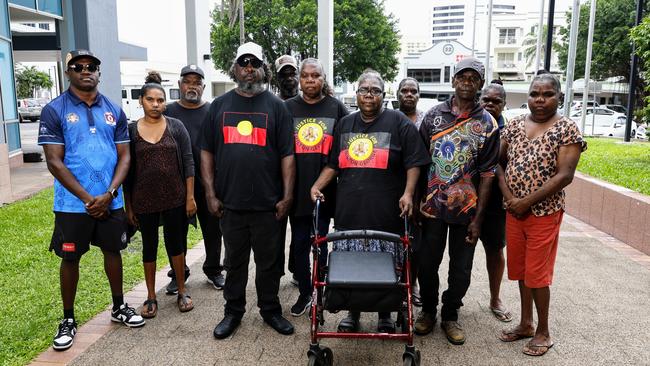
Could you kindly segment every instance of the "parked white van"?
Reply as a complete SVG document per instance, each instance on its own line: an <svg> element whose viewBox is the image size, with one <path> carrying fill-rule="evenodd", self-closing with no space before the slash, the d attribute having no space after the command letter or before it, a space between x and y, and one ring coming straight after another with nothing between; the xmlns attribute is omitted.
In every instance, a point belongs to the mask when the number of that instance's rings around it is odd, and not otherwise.
<svg viewBox="0 0 650 366"><path fill-rule="evenodd" d="M143 117L144 115L143 109L139 102L140 91L142 84L138 85L134 84L132 85L123 85L121 93L122 95L122 108L124 111L129 122L134 122ZM167 81L163 81L162 85L165 90L167 98L167 103L172 102L180 99L180 91L177 84Z"/></svg>

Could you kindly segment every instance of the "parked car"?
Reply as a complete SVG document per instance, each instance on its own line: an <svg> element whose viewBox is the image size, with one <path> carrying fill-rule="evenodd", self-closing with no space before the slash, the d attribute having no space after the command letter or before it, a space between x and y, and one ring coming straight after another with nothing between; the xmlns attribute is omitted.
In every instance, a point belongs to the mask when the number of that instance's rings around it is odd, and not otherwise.
<svg viewBox="0 0 650 366"><path fill-rule="evenodd" d="M29 120L33 122L38 121L40 118L42 107L37 100L33 99L22 99L18 101L18 106L19 118L20 122L25 122L23 121Z"/></svg>
<svg viewBox="0 0 650 366"><path fill-rule="evenodd" d="M441 103L438 99L432 98L420 98L417 105L417 109L418 109L426 113L433 107ZM394 98L386 98L384 101L384 107L388 109L395 109L395 110L399 109L399 101Z"/></svg>
<svg viewBox="0 0 650 366"><path fill-rule="evenodd" d="M525 103L525 108L519 108L507 109L502 112L502 115L508 120L510 120L517 116L524 115L529 113L529 109L528 109L526 104Z"/></svg>
<svg viewBox="0 0 650 366"><path fill-rule="evenodd" d="M574 100L571 105L570 111L571 110L578 110L582 109L583 103L583 101L581 100ZM587 103L587 107L590 108L596 107L600 107L599 103L594 101L589 101L588 99Z"/></svg>
<svg viewBox="0 0 650 366"><path fill-rule="evenodd" d="M603 104L605 105L601 105L601 107L604 107L613 111L620 113L627 114L627 108L621 105L615 104Z"/></svg>
<svg viewBox="0 0 650 366"><path fill-rule="evenodd" d="M584 134L592 134L592 123L594 123L593 131L593 135L598 136L606 136L623 138L625 135L625 129L627 118L625 114L615 112L606 108L599 107L597 108L588 108L586 112L585 127ZM579 110L571 112L570 118L574 120L580 127L582 115L582 111ZM634 121L633 123L630 136L635 137L638 129L637 125Z"/></svg>

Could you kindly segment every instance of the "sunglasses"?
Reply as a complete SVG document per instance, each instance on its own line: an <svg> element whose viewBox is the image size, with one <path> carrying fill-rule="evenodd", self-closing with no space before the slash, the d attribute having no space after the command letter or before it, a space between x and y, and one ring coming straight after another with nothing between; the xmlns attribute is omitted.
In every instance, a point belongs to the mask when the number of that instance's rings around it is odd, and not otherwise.
<svg viewBox="0 0 650 366"><path fill-rule="evenodd" d="M237 60L237 64L241 67L243 68L248 66L249 64L253 66L252 67L257 69L258 68L262 66L263 62L260 60L254 57L242 57Z"/></svg>
<svg viewBox="0 0 650 366"><path fill-rule="evenodd" d="M93 73L99 70L99 66L95 64L80 64L76 63L71 65L70 66L69 64L68 69L73 71L77 73L80 73L85 70L86 71Z"/></svg>

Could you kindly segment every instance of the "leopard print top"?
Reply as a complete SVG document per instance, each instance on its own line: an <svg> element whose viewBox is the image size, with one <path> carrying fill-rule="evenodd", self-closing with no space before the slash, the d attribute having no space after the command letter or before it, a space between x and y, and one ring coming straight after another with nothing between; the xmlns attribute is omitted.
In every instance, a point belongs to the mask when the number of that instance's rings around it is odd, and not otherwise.
<svg viewBox="0 0 650 366"><path fill-rule="evenodd" d="M526 115L522 115L509 121L502 134L502 139L509 144L507 152L508 162L505 172L506 183L515 197L522 198L537 190L557 173L557 160L560 147L576 143L582 144L584 149L585 143L575 122L565 117L560 119L541 135L533 139L527 138L525 130L525 123ZM536 216L546 216L564 209L565 204L564 200L565 194L563 190L552 195L532 206L531 211Z"/></svg>

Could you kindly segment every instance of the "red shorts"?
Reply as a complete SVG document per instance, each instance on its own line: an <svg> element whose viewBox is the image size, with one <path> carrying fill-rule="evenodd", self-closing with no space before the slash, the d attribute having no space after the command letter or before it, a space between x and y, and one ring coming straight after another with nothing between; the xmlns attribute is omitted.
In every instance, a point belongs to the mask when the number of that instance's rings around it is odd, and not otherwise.
<svg viewBox="0 0 650 366"><path fill-rule="evenodd" d="M517 219L508 212L506 219L507 258L508 278L512 280L523 280L526 287L531 288L543 288L551 285L559 238L559 233L563 215L563 211L561 210L550 215L538 217L530 214L523 219Z"/></svg>

